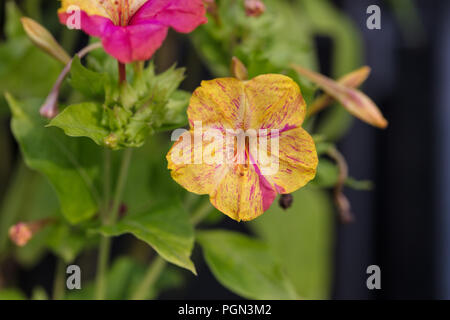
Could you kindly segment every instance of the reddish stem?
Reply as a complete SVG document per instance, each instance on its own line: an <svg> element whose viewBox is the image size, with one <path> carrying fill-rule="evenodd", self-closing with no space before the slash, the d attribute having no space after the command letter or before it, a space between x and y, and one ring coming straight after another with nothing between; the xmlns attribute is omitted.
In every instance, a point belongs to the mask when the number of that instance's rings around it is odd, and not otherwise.
<svg viewBox="0 0 450 320"><path fill-rule="evenodd" d="M126 65L118 61L119 77L119 82L120 84L125 83L127 82L126 75Z"/></svg>

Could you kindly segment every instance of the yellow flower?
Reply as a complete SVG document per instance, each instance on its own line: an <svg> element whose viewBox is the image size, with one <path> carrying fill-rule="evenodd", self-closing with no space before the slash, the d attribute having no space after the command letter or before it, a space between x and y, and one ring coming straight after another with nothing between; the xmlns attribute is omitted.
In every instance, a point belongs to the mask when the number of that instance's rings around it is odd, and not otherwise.
<svg viewBox="0 0 450 320"><path fill-rule="evenodd" d="M291 78L281 75L270 74L259 76L249 81L243 81L233 78L224 78L201 82L201 87L197 88L191 99L188 111L190 130L183 133L168 153L167 158L173 179L189 191L198 194L209 194L211 202L217 209L237 221L246 221L254 219L259 216L271 206L277 194L290 194L305 185L314 178L318 161L316 149L312 138L301 126L305 117L306 105L298 85Z"/></svg>

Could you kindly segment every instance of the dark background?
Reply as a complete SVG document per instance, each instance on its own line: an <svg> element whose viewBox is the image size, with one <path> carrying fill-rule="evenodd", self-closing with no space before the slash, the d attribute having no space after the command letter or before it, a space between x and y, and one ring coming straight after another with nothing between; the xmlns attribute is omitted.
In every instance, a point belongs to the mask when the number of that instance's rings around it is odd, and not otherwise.
<svg viewBox="0 0 450 320"><path fill-rule="evenodd" d="M357 216L357 221L352 226L338 226L338 246L336 251L335 298L380 298L385 299L450 298L449 265L449 219L450 209L448 200L449 190L449 114L450 20L450 1L417 1L423 32L414 33L407 40L388 11L382 17L382 29L376 32L364 28L365 18L359 13L377 1L341 1L343 8L352 16L363 32L366 48L366 63L373 67L374 72L367 83L365 90L379 105L391 125L384 131L373 130L357 121L341 146L349 162L351 173L356 176L370 176L375 182L377 192L362 194L347 190ZM382 290L371 294L365 287L365 265L378 264L382 271Z"/></svg>

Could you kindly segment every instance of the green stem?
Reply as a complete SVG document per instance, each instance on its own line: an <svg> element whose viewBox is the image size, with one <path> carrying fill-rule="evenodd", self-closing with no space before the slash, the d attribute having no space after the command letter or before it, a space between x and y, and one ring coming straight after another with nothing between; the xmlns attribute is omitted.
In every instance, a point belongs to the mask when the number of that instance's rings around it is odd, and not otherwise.
<svg viewBox="0 0 450 320"><path fill-rule="evenodd" d="M110 251L111 245L111 239L105 236L101 236L98 259L97 265L96 288L96 292L95 296L96 300L105 300L106 284L106 274L107 270Z"/></svg>
<svg viewBox="0 0 450 320"><path fill-rule="evenodd" d="M167 263L164 259L158 256L151 264L141 284L132 298L132 300L145 300L150 290L154 285L160 276L164 269ZM212 208L208 200L206 200L200 205L191 217L191 223L195 226L205 219L211 211Z"/></svg>
<svg viewBox="0 0 450 320"><path fill-rule="evenodd" d="M107 218L109 211L111 199L111 150L105 148L104 153L104 173L103 171L104 178L103 183L104 195L103 193L104 199L103 207L102 220L104 224L107 220Z"/></svg>
<svg viewBox="0 0 450 320"><path fill-rule="evenodd" d="M167 263L164 259L159 256L157 256L151 264L145 275L143 280L141 284L134 295L133 294L132 300L144 300L148 297L150 289L152 288L160 276L164 269Z"/></svg>
<svg viewBox="0 0 450 320"><path fill-rule="evenodd" d="M54 282L53 291L53 300L62 300L64 299L65 291L65 264L63 260L62 259L58 259L56 267Z"/></svg>
<svg viewBox="0 0 450 320"><path fill-rule="evenodd" d="M192 215L191 218L191 223L195 226L197 225L205 219L210 213L212 209L212 208L209 201L207 200L205 200L196 210Z"/></svg>
<svg viewBox="0 0 450 320"><path fill-rule="evenodd" d="M127 82L126 73L126 65L120 62L118 62L119 76L119 84L122 84Z"/></svg>
<svg viewBox="0 0 450 320"><path fill-rule="evenodd" d="M110 224L114 224L117 220L119 214L119 210L126 184L129 168L131 161L133 151L130 147L124 151L122 162L116 187L114 197L110 218L108 222Z"/></svg>
<svg viewBox="0 0 450 320"><path fill-rule="evenodd" d="M113 225L117 220L119 212L119 208L122 200L123 194L126 184L130 164L132 156L132 149L126 149L124 152L114 195L113 205L108 215L104 217L103 224L106 225ZM97 268L96 289L96 299L101 300L105 299L106 287L106 275L110 253L111 244L111 240L109 237L103 236L101 240L100 244ZM110 170L110 164L106 163L106 162L110 162L110 156L105 155L105 166L106 170ZM108 188L110 188L105 186L105 198L108 198L107 194L109 193ZM104 183L109 183L109 178L105 177ZM106 203L106 208L109 208L109 199ZM108 176L110 174L105 171Z"/></svg>

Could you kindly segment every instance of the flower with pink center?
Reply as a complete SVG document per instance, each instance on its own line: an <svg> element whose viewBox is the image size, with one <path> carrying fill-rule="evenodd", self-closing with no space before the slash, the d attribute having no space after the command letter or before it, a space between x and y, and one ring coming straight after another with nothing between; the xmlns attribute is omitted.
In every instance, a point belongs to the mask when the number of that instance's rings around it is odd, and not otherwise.
<svg viewBox="0 0 450 320"><path fill-rule="evenodd" d="M200 25L206 23L205 10L202 0L62 0L62 6L58 13L61 23L71 25L78 16L79 27L89 35L101 38L105 51L123 63L129 63L135 61L144 61L150 59L155 52L162 44L170 27L181 33L187 33L191 32Z"/></svg>

